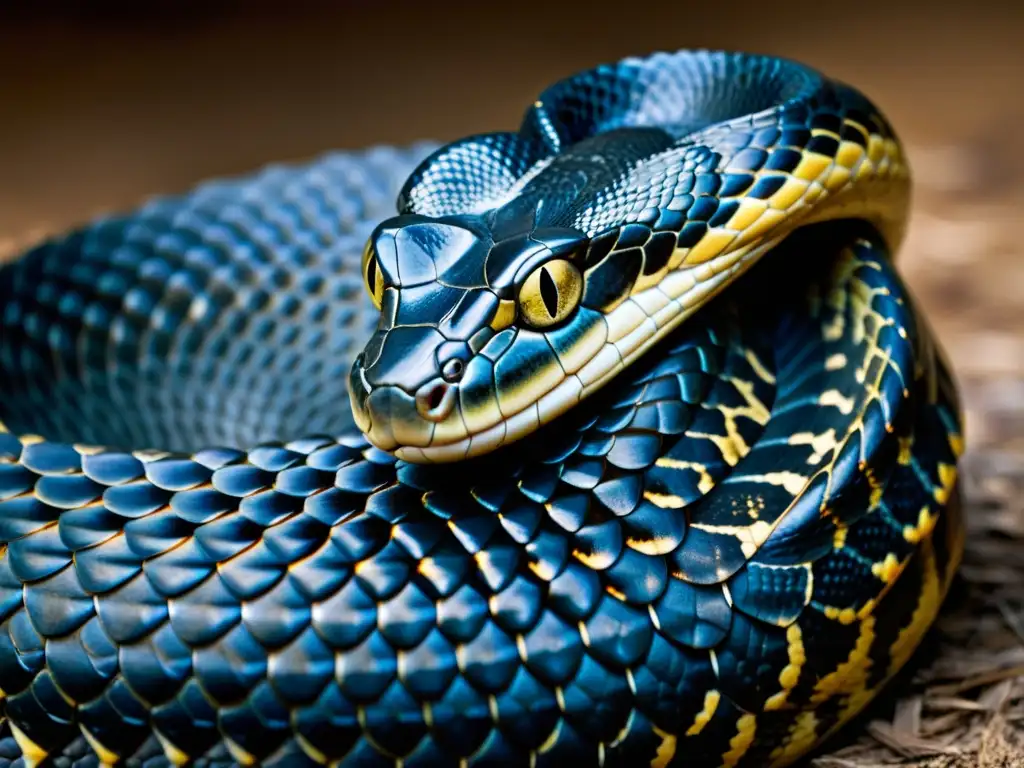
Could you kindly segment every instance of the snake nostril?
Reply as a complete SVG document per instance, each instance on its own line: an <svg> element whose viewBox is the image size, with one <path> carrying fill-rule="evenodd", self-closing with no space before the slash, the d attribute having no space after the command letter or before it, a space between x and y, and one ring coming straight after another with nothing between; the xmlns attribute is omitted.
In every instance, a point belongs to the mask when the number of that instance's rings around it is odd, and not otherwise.
<svg viewBox="0 0 1024 768"><path fill-rule="evenodd" d="M451 383L456 383L461 379L465 369L463 361L457 358L452 358L445 362L442 368L442 375L445 380Z"/></svg>
<svg viewBox="0 0 1024 768"><path fill-rule="evenodd" d="M443 381L436 380L425 385L418 390L415 397L417 410L426 419L436 422L442 421L451 412L455 402L454 389Z"/></svg>
<svg viewBox="0 0 1024 768"><path fill-rule="evenodd" d="M442 403L446 389L445 387L439 385L432 388L427 396L427 402L426 404L429 410L434 410L440 407Z"/></svg>

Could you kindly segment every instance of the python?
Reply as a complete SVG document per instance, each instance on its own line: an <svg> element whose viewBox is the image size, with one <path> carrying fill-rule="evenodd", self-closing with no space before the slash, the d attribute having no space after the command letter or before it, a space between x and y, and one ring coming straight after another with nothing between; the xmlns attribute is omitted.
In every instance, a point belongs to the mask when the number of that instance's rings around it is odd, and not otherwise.
<svg viewBox="0 0 1024 768"><path fill-rule="evenodd" d="M325 156L304 166L271 166L249 177L210 181L183 195L162 197L37 245L0 270L0 687L5 721L0 755L32 765L557 765L787 765L821 745L862 710L907 662L935 617L960 560L964 536L956 482L963 426L955 379L895 265L907 218L911 173L893 128L864 94L794 61L732 52L682 51L626 59L563 78L537 97L517 131Z"/></svg>

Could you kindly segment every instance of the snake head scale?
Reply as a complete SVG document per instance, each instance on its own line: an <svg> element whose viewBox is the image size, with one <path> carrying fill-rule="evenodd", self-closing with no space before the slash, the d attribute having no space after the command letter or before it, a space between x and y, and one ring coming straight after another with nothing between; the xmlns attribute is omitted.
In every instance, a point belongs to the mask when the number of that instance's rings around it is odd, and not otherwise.
<svg viewBox="0 0 1024 768"><path fill-rule="evenodd" d="M403 214L378 225L363 252L362 272L366 290L381 313L377 329L351 368L349 392L356 422L374 445L402 457L422 461L450 461L484 453L527 434L577 402L581 386L566 370L586 350L587 338L603 321L598 314L581 306L584 290L582 259L586 252L587 238L577 230L553 227L533 228L496 238L494 230L483 216L430 217Z"/></svg>

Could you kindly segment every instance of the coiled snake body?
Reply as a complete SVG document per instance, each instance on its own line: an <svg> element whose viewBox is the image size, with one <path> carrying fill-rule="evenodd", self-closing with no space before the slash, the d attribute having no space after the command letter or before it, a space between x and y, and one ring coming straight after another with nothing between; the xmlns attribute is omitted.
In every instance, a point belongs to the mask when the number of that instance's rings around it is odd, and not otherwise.
<svg viewBox="0 0 1024 768"><path fill-rule="evenodd" d="M0 760L35 765L559 765L784 765L807 753L863 708L910 656L937 613L963 547L955 478L962 441L956 387L892 263L906 217L910 173L890 125L861 93L790 61L741 54L686 51L625 60L564 79L539 96L518 132L329 156L303 167L274 167L242 180L215 181L37 246L0 272L0 685L5 721Z"/></svg>

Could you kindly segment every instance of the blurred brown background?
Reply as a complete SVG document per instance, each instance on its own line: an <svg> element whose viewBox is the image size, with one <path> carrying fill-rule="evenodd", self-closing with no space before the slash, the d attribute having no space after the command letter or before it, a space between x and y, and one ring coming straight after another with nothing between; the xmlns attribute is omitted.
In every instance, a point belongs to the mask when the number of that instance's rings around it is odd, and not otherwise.
<svg viewBox="0 0 1024 768"><path fill-rule="evenodd" d="M1019 379L1024 369L1024 82L1024 5L1000 0L953 3L835 2L757 0L567 4L526 0L510 2L235 2L65 3L40 0L0 8L0 257L43 234L104 211L131 206L149 194L182 190L206 176L246 172L268 161L304 159L329 149L460 135L515 126L536 92L558 77L601 61L661 49L708 46L745 49L796 57L861 87L886 110L908 144L918 183L914 218L903 257L905 273L939 331L967 390L972 443L1024 433L1008 409L1024 395Z"/></svg>

